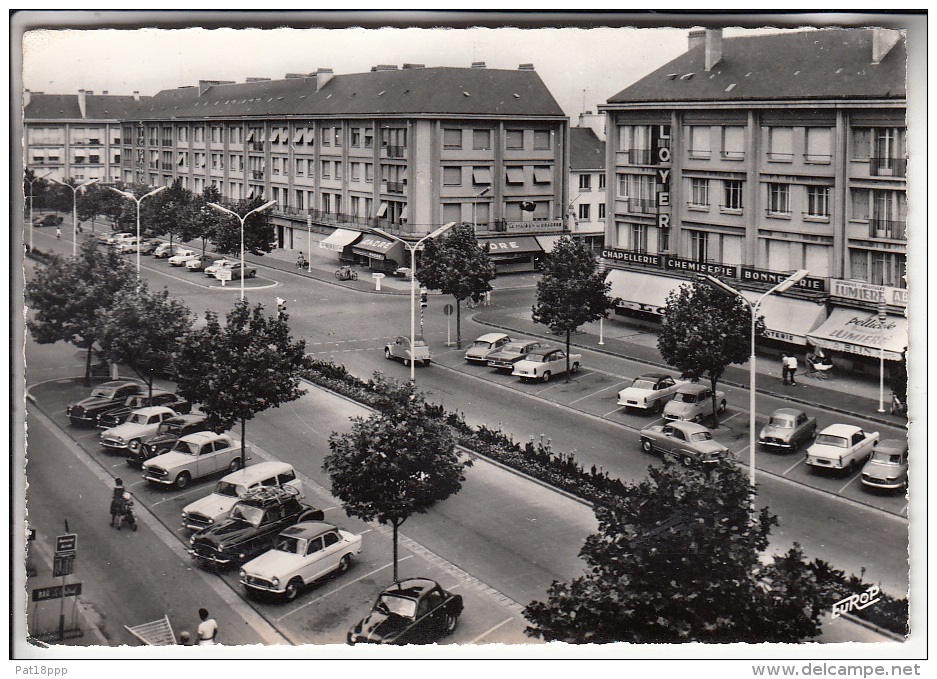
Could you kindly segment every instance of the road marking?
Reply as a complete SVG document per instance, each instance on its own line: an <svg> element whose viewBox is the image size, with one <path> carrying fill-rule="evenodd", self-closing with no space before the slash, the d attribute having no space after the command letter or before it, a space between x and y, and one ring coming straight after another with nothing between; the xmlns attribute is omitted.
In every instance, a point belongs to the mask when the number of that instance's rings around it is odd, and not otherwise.
<svg viewBox="0 0 937 679"><path fill-rule="evenodd" d="M839 494L843 492L848 486L859 479L859 475L856 475L849 479L837 492L837 494Z"/></svg>
<svg viewBox="0 0 937 679"><path fill-rule="evenodd" d="M612 385L581 397L569 402L568 406L569 405L598 394L604 391L611 389L617 389L625 382L620 384Z"/></svg>
<svg viewBox="0 0 937 679"><path fill-rule="evenodd" d="M608 416L614 413L621 411L625 407L623 406L618 406L618 407L608 412L601 416L604 419L608 418Z"/></svg>
<svg viewBox="0 0 937 679"><path fill-rule="evenodd" d="M496 625L474 639L467 643L471 644L475 644L485 637L504 625L514 620L514 618L509 618Z"/></svg>
<svg viewBox="0 0 937 679"><path fill-rule="evenodd" d="M721 420L719 423L724 424L730 420L741 415L745 411L739 411L734 414L728 417Z"/></svg>
<svg viewBox="0 0 937 679"><path fill-rule="evenodd" d="M784 471L782 475L785 476L803 462L804 462L804 458L799 458L794 464Z"/></svg>
<svg viewBox="0 0 937 679"><path fill-rule="evenodd" d="M204 488L197 486L191 488L187 491L182 491L168 496L162 499L152 503L153 506L159 505L166 501L168 501L191 493L200 491L204 491Z"/></svg>

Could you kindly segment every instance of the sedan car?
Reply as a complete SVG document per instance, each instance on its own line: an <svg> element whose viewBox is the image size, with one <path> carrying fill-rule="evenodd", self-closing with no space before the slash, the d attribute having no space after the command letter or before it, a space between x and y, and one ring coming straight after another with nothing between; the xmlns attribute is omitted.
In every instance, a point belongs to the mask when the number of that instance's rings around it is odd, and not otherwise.
<svg viewBox="0 0 937 679"><path fill-rule="evenodd" d="M97 426L104 429L115 427L126 421L131 412L149 406L164 406L172 409L178 414L191 412L191 403L177 394L163 390L155 389L150 392L128 396L121 407L112 410L99 418Z"/></svg>
<svg viewBox="0 0 937 679"><path fill-rule="evenodd" d="M176 254L180 250L179 246L175 244L171 244L167 242L164 242L157 246L153 253L154 258L168 258Z"/></svg>
<svg viewBox="0 0 937 679"><path fill-rule="evenodd" d="M435 581L425 578L413 578L393 583L379 595L368 616L356 624L347 634L348 644L363 643L390 644L400 645L433 643L454 631L463 608L463 599L460 595L447 592Z"/></svg>
<svg viewBox="0 0 937 679"><path fill-rule="evenodd" d="M507 343L498 350L488 355L487 366L502 370L513 370L514 364L526 357L529 352L535 349L541 348L542 343L534 340L520 340Z"/></svg>
<svg viewBox="0 0 937 679"><path fill-rule="evenodd" d="M663 417L668 420L682 420L698 422L713 415L713 405L712 390L703 384L695 383L687 383L679 387L676 391L673 399L664 406ZM721 413L725 411L727 404L724 391L716 391L717 412Z"/></svg>
<svg viewBox="0 0 937 679"><path fill-rule="evenodd" d="M33 220L33 226L39 227L52 226L56 226L63 223L63 218L55 214L50 214L43 217L39 217Z"/></svg>
<svg viewBox="0 0 937 679"><path fill-rule="evenodd" d="M406 336L397 336L393 343L387 344L384 349L385 358L402 360L404 364L409 366L411 361L421 362L425 365L429 365L431 361L431 356L429 348L422 336L416 336L412 348L410 345L410 338Z"/></svg>
<svg viewBox="0 0 937 679"><path fill-rule="evenodd" d="M186 265L189 260L197 258L198 254L194 250L186 249L179 249L173 256L169 257L168 261L171 266L182 267Z"/></svg>
<svg viewBox="0 0 937 679"><path fill-rule="evenodd" d="M155 435L144 443L137 451L128 451L127 462L130 466L141 468L145 462L172 449L176 441L189 434L208 431L207 416L203 414L186 414L170 418L161 423Z"/></svg>
<svg viewBox="0 0 937 679"><path fill-rule="evenodd" d="M682 461L686 467L696 463L705 465L713 464L728 454L728 448L713 439L711 431L704 426L693 422L676 421L664 424L645 427L640 432L641 448L648 453L658 451L666 458Z"/></svg>
<svg viewBox="0 0 937 679"><path fill-rule="evenodd" d="M242 271L244 278L252 278L256 277L257 272L256 268L252 268L247 264L243 265L239 262L236 262L227 267L231 272L231 280L238 280L242 278Z"/></svg>
<svg viewBox="0 0 937 679"><path fill-rule="evenodd" d="M136 253L139 247L138 241L136 237L125 239L123 239L117 242L115 246L118 252L123 254Z"/></svg>
<svg viewBox="0 0 937 679"><path fill-rule="evenodd" d="M196 258L190 259L186 262L186 268L191 271L202 271L219 259L217 256L209 255L200 255Z"/></svg>
<svg viewBox="0 0 937 679"><path fill-rule="evenodd" d="M150 238L144 240L139 249L140 254L147 255L153 254L159 246L163 244L163 240L156 238Z"/></svg>
<svg viewBox="0 0 937 679"><path fill-rule="evenodd" d="M569 364L569 374L576 374L579 370L583 355L571 353L568 357L562 349L546 347L531 350L525 357L514 364L512 375L517 376L526 381L540 380L546 382L550 380L552 376L566 373Z"/></svg>
<svg viewBox="0 0 937 679"><path fill-rule="evenodd" d="M817 427L816 419L807 415L801 410L790 408L782 408L775 411L770 415L768 423L761 430L757 441L768 450L782 450L788 452L792 452L815 436Z"/></svg>
<svg viewBox="0 0 937 679"><path fill-rule="evenodd" d="M100 436L101 445L108 450L117 451L136 451L146 439L155 435L161 423L170 418L177 416L176 412L166 406L148 406L131 412L126 421L113 428L105 429Z"/></svg>
<svg viewBox="0 0 937 679"><path fill-rule="evenodd" d="M677 390L688 382L677 381L671 376L660 373L646 373L635 378L632 385L618 393L618 405L631 409L636 409L654 413L660 413L668 401L672 399Z"/></svg>
<svg viewBox="0 0 937 679"><path fill-rule="evenodd" d="M209 276L215 276L215 273L221 269L229 267L233 265L236 261L223 258L215 260L211 265L204 268L204 273Z"/></svg>
<svg viewBox="0 0 937 679"><path fill-rule="evenodd" d="M277 538L274 548L248 562L239 571L239 580L249 591L273 593L293 601L303 587L333 572L344 573L350 568L353 556L361 552L362 537L323 522L301 522L283 530Z"/></svg>
<svg viewBox="0 0 937 679"><path fill-rule="evenodd" d="M511 338L506 334L502 333L487 333L477 338L471 347L467 349L464 355L465 360L470 363L477 363L486 364L490 354L500 349L506 344L511 342Z"/></svg>
<svg viewBox="0 0 937 679"><path fill-rule="evenodd" d="M875 488L891 490L897 490L907 487L908 481L908 440L904 439L887 439L879 441L875 444L871 458L864 466L861 473L861 483L869 489Z"/></svg>

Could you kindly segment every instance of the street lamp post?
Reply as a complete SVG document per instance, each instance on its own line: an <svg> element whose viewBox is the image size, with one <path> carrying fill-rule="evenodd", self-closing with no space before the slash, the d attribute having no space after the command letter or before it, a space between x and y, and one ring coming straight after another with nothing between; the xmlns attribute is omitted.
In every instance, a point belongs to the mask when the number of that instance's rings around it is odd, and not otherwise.
<svg viewBox="0 0 937 679"><path fill-rule="evenodd" d="M599 345L604 345L604 316L601 316L599 320L600 320ZM598 271L602 276L604 282L607 270L605 262L600 260L598 263Z"/></svg>
<svg viewBox="0 0 937 679"><path fill-rule="evenodd" d="M376 227L372 227L371 230L386 238L398 241L411 252L411 283L410 336L410 346L411 350L410 369L410 378L411 382L415 382L415 362L412 356L414 350L415 338L415 303L416 263L415 254L417 250L422 249L422 244L427 240L437 237L455 225L455 222L450 222L425 236L414 244L411 244Z"/></svg>
<svg viewBox="0 0 937 679"><path fill-rule="evenodd" d="M717 287L743 300L749 307L751 311L751 333L750 382L749 386L750 394L749 443L750 467L750 483L752 490L752 510L754 513L755 463L756 444L755 439L756 418L755 401L756 369L756 358L755 345L757 312L761 304L769 295L786 291L809 274L808 270L799 270L776 285L763 294L754 304L738 291L713 276L704 274L702 278Z"/></svg>
<svg viewBox="0 0 937 679"><path fill-rule="evenodd" d="M34 230L33 221L33 184L34 182L49 176L55 170L53 170L40 177L35 177L31 180L27 178L26 180L29 184L29 192L30 190L29 199L30 203L29 210L29 248L31 252L33 249L33 228Z"/></svg>
<svg viewBox="0 0 937 679"><path fill-rule="evenodd" d="M74 186L51 177L51 181L53 181L71 189L73 193L73 256L77 256L77 192L92 184L100 181L100 177L86 181L81 184Z"/></svg>
<svg viewBox="0 0 937 679"><path fill-rule="evenodd" d="M136 204L136 236L137 240L136 257L136 267L138 278L140 274L140 251L142 246L141 235L140 209L142 201L146 198L154 195L170 187L163 186L151 191L138 199L132 193L121 190L114 187L108 187L113 191L129 199L133 200Z"/></svg>
<svg viewBox="0 0 937 679"><path fill-rule="evenodd" d="M477 229L477 222L476 218L477 210L477 205L478 199L485 195L489 192L491 187L489 186L473 196L473 221L472 219L473 226L473 230Z"/></svg>
<svg viewBox="0 0 937 679"><path fill-rule="evenodd" d="M215 203L207 203L212 207L220 211L233 216L239 220L240 224L240 298L243 302L244 296L244 283L245 273L244 250L244 225L247 218L252 214L266 209L276 204L277 201L270 201L250 211L242 217L236 213Z"/></svg>

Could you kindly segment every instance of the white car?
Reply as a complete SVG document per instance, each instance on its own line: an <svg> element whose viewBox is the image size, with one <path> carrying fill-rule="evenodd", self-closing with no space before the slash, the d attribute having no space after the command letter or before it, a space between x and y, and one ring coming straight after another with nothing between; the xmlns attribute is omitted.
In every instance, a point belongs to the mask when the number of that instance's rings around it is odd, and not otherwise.
<svg viewBox="0 0 937 679"><path fill-rule="evenodd" d="M543 347L532 350L522 359L514 364L512 375L528 381L535 380L549 381L552 376L566 373L568 362L570 375L579 371L582 358L581 354L571 353L568 357L562 349L547 347Z"/></svg>
<svg viewBox="0 0 937 679"><path fill-rule="evenodd" d="M283 530L276 539L275 547L245 564L239 571L240 582L249 590L275 593L291 600L297 596L302 587L334 571L344 573L349 569L353 555L360 554L362 537L322 522L301 522Z"/></svg>
<svg viewBox="0 0 937 679"><path fill-rule="evenodd" d="M101 445L111 450L127 450L136 451L143 442L155 435L161 423L165 420L177 416L176 412L166 406L149 406L132 411L127 419L121 424L115 427L104 430L100 436Z"/></svg>
<svg viewBox="0 0 937 679"><path fill-rule="evenodd" d="M805 463L813 467L850 471L870 457L872 453L874 446L879 440L879 432L872 432L867 434L857 426L845 424L833 424L822 430L817 436L814 442L807 450Z"/></svg>
<svg viewBox="0 0 937 679"><path fill-rule="evenodd" d="M672 399L677 390L687 382L677 381L671 376L661 373L646 373L635 378L632 385L618 393L618 405L647 412L660 413L668 401Z"/></svg>
<svg viewBox="0 0 937 679"><path fill-rule="evenodd" d="M127 232L121 232L106 238L105 243L110 245L114 245L116 246L123 242L128 241L135 240L135 235L131 233Z"/></svg>
<svg viewBox="0 0 937 679"><path fill-rule="evenodd" d="M120 240L115 244L119 253L136 253L139 247L137 238L135 236L130 238Z"/></svg>
<svg viewBox="0 0 937 679"><path fill-rule="evenodd" d="M207 276L215 276L215 274L223 268L229 268L236 262L225 258L223 258L216 261L211 265L203 270Z"/></svg>
<svg viewBox="0 0 937 679"><path fill-rule="evenodd" d="M210 475L228 469L233 472L241 468L241 443L228 435L205 431L187 435L177 440L171 450L149 460L143 464L143 475L147 481L164 485L174 485L183 490L194 479Z"/></svg>
<svg viewBox="0 0 937 679"><path fill-rule="evenodd" d="M198 254L194 250L188 249L181 249L176 251L176 254L170 257L168 261L170 265L178 267L185 266L189 260L198 258Z"/></svg>
<svg viewBox="0 0 937 679"><path fill-rule="evenodd" d="M475 363L486 364L490 354L501 349L506 344L512 341L506 333L487 333L477 338L471 347L466 350L464 356L465 360L470 363Z"/></svg>
<svg viewBox="0 0 937 679"><path fill-rule="evenodd" d="M187 505L182 512L182 522L184 527L190 530L197 531L213 525L226 516L235 503L250 491L262 486L268 487L275 486L295 488L299 499L304 498L302 484L291 464L278 461L268 461L253 465L227 475L220 480L211 494Z"/></svg>

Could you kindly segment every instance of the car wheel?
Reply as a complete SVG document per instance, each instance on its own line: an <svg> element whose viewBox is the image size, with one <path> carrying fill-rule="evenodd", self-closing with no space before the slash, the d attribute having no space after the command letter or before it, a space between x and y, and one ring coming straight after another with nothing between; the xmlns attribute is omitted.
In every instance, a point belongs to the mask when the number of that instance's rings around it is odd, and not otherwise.
<svg viewBox="0 0 937 679"><path fill-rule="evenodd" d="M718 409L718 413L722 413L726 411L727 404L726 400L722 400L719 405Z"/></svg>
<svg viewBox="0 0 937 679"><path fill-rule="evenodd" d="M580 364L578 362L574 362L571 367L570 370L571 374L577 374L580 368Z"/></svg>
<svg viewBox="0 0 937 679"><path fill-rule="evenodd" d="M431 362L431 359L425 359L423 363L424 367L427 366L429 366Z"/></svg>
<svg viewBox="0 0 937 679"><path fill-rule="evenodd" d="M132 439L128 444L128 449L133 452L137 452L141 445L140 439Z"/></svg>
<svg viewBox="0 0 937 679"><path fill-rule="evenodd" d="M403 361L404 365L408 367L409 367L411 363L411 359L408 358L404 358Z"/></svg>
<svg viewBox="0 0 937 679"><path fill-rule="evenodd" d="M541 377L542 382L549 382L550 378L551 378L551 374L549 371L545 371Z"/></svg>
<svg viewBox="0 0 937 679"><path fill-rule="evenodd" d="M242 465L240 457L232 459L229 465L229 470L232 472L238 471Z"/></svg>
<svg viewBox="0 0 937 679"><path fill-rule="evenodd" d="M248 275L249 278L255 278L256 276L256 270L251 270Z"/></svg>
<svg viewBox="0 0 937 679"><path fill-rule="evenodd" d="M191 480L191 475L187 472L181 472L177 477L175 481L176 487L180 489L185 489L188 485Z"/></svg>
<svg viewBox="0 0 937 679"><path fill-rule="evenodd" d="M444 633L447 635L452 633L456 628L458 620L458 616L451 612L447 612L444 622Z"/></svg>
<svg viewBox="0 0 937 679"><path fill-rule="evenodd" d="M386 359L391 359L392 357L391 352L389 348L385 348L384 353Z"/></svg>
<svg viewBox="0 0 937 679"><path fill-rule="evenodd" d="M650 440L644 439L641 442L641 447L644 452L649 454L653 452L653 446Z"/></svg>
<svg viewBox="0 0 937 679"><path fill-rule="evenodd" d="M286 600L291 601L295 599L299 593L302 583L298 578L295 578L287 584L284 594Z"/></svg>
<svg viewBox="0 0 937 679"><path fill-rule="evenodd" d="M342 574L346 572L350 569L351 563L351 558L349 554L345 554L341 559L336 570L337 570L337 573Z"/></svg>
<svg viewBox="0 0 937 679"><path fill-rule="evenodd" d="M690 467L693 463L693 458L688 455L684 455L682 458L682 462L685 468L686 467Z"/></svg>
<svg viewBox="0 0 937 679"><path fill-rule="evenodd" d="M663 409L663 401L659 400L655 402L652 408L652 413L658 415L662 413Z"/></svg>

